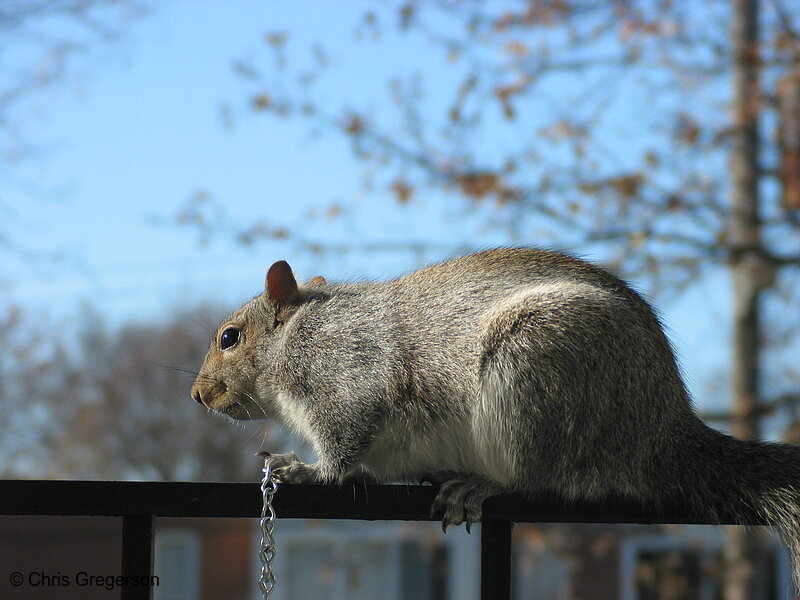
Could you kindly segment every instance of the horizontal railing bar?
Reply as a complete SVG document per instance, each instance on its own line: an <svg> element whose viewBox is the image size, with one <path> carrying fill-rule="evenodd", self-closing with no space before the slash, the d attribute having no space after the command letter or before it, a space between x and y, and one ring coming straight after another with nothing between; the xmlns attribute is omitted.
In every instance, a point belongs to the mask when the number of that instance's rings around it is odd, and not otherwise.
<svg viewBox="0 0 800 600"><path fill-rule="evenodd" d="M131 482L119 481L0 480L0 515L92 515L103 516L152 515L158 517L256 517L260 515L262 499L258 483ZM279 518L298 518L425 521L438 519L429 514L437 489L427 485L394 485L354 484L335 486L281 484L275 496L274 505ZM567 502L555 497L538 497L529 499L516 495L491 498L484 503L484 518L519 522L586 523L701 524L713 523L693 515L681 505L664 505L657 508L621 500L597 502ZM723 515L715 524L764 525L756 516L740 522Z"/></svg>

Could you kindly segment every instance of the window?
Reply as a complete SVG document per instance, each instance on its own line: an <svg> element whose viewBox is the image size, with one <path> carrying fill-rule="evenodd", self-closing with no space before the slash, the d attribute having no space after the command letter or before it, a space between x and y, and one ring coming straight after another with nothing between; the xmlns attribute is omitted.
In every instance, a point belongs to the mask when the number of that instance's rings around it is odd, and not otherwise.
<svg viewBox="0 0 800 600"><path fill-rule="evenodd" d="M411 526L404 524L369 524L349 522L302 522L287 520L281 522L275 564L277 585L274 596L277 600L369 600L376 598L383 600L430 600L449 597L449 551L437 537L428 535L427 528L440 534L438 524L418 524ZM472 585L477 594L477 585ZM462 572L462 578L469 580Z"/></svg>
<svg viewBox="0 0 800 600"><path fill-rule="evenodd" d="M664 531L657 535L630 535L623 543L621 549L620 579L622 586L621 600L718 600L722 598L722 552L725 542L723 527L703 526L685 526ZM775 536L762 531L764 547L763 562L758 568L761 576L759 598L781 600L792 597L788 575L788 565L784 550L778 545Z"/></svg>
<svg viewBox="0 0 800 600"><path fill-rule="evenodd" d="M186 530L158 530L155 539L154 574L159 577L159 585L154 588L154 600L197 600L199 585L200 540L197 532Z"/></svg>

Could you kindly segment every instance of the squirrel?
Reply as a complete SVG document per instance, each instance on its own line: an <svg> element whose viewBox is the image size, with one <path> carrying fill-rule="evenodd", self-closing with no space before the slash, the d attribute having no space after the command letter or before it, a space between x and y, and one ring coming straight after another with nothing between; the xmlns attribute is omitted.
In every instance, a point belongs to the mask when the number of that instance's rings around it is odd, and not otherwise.
<svg viewBox="0 0 800 600"><path fill-rule="evenodd" d="M233 313L220 325L191 391L194 401L234 419L271 418L289 427L311 444L319 460L311 465L301 462L293 452L267 458L281 481L292 483L339 483L361 471L378 481L425 480L440 483L431 512L443 515L443 527L480 521L485 498L511 492L554 493L572 501L622 497L653 505L675 499L714 523L719 515L758 515L777 530L791 551L795 583L800 582L800 446L736 439L707 426L696 414L660 320L648 302L621 279L602 268L566 254L533 248L500 248L456 258L383 282L329 284L319 276L300 286L286 261L275 262L268 270L264 291Z"/></svg>

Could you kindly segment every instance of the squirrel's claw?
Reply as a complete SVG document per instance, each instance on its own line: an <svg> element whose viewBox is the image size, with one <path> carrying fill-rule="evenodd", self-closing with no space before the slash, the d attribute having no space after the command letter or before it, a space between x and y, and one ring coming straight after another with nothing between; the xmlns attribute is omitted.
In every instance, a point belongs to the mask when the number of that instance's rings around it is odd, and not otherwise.
<svg viewBox="0 0 800 600"><path fill-rule="evenodd" d="M273 474L280 483L294 483L298 484L307 483L321 483L318 468L314 465L309 465L302 462L294 452L283 454L273 454L263 451L256 454L264 458L265 462L269 464Z"/></svg>
<svg viewBox="0 0 800 600"><path fill-rule="evenodd" d="M502 486L486 478L474 475L452 478L441 485L431 508L431 516L442 514L442 528L445 533L448 526L464 523L468 533L471 533L471 525L482 520L482 504L486 498L506 492Z"/></svg>

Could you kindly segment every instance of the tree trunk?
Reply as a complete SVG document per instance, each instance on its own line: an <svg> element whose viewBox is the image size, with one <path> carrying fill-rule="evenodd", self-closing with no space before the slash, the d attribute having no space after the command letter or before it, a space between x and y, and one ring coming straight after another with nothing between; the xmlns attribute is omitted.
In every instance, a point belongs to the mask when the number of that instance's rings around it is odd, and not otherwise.
<svg viewBox="0 0 800 600"><path fill-rule="evenodd" d="M780 156L780 167L781 199L783 208L787 210L800 210L800 67L796 66L781 78L777 89L778 113L778 136Z"/></svg>
<svg viewBox="0 0 800 600"><path fill-rule="evenodd" d="M734 13L731 32L733 56L733 133L730 165L731 179L731 263L733 286L733 354L732 358L733 406L732 435L744 439L759 438L759 390L761 330L760 313L761 295L765 282L759 212L759 149L760 144L759 123L761 93L759 77L759 0L733 0ZM724 600L745 600L762 597L759 582L764 586L765 577L759 577L759 537L741 527L731 527L728 532L725 551Z"/></svg>

